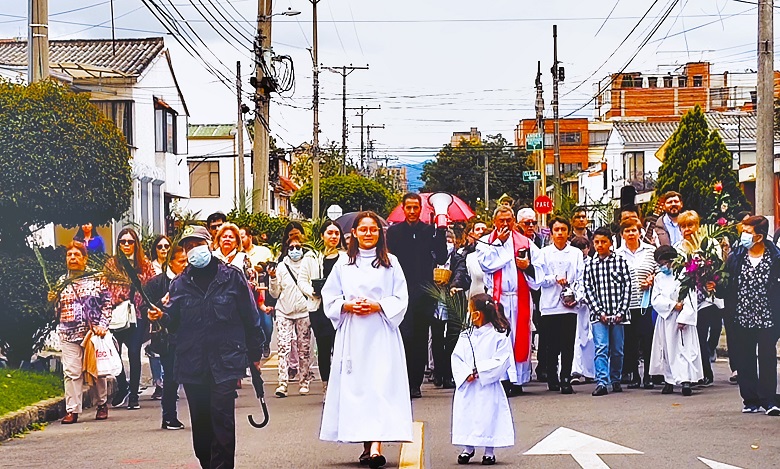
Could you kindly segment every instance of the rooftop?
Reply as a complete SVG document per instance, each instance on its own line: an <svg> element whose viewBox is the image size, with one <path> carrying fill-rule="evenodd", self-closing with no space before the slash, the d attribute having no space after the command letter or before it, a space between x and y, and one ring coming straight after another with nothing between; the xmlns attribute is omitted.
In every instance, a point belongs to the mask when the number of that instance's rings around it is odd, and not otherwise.
<svg viewBox="0 0 780 469"><path fill-rule="evenodd" d="M616 121L613 126L614 131L618 132L626 144L659 143L663 143L672 135L679 125L679 122L666 122L622 121Z"/></svg>
<svg viewBox="0 0 780 469"><path fill-rule="evenodd" d="M205 138L232 138L231 132L233 132L236 128L236 124L189 124L188 129L188 137Z"/></svg>

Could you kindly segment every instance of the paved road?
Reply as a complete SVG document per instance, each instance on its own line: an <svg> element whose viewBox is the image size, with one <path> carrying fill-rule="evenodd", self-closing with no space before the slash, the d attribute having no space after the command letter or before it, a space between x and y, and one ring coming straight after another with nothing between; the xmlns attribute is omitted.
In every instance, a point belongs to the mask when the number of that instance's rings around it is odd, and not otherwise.
<svg viewBox="0 0 780 469"><path fill-rule="evenodd" d="M591 385L578 386L573 396L548 393L542 384L527 386L528 394L511 399L517 435L516 447L496 451L500 466L562 469L583 467L590 468L707 468L697 457L745 468L780 468L780 417L741 414L737 387L727 384L728 369L724 360L716 364L716 385L684 399L679 393L663 397L658 389L653 391L635 390L599 398L590 397ZM108 421L102 422L87 419L76 425L66 427L54 422L43 430L0 445L0 467L81 468L85 467L198 468L191 450L189 430L165 431L160 429L159 402L149 401L147 390L138 411L112 410ZM338 445L317 440L321 408L321 386L316 382L309 397L295 396L296 386L291 387L291 396L285 399L269 398L272 420L265 429L252 429L245 420L248 414L257 414L259 408L246 381L238 402L238 468L326 468L359 467L354 462L361 449L353 445ZM423 399L414 401L414 418L424 423L424 461L429 468L456 467L457 450L449 443L451 393L425 385ZM581 456L582 467L570 455L522 455L561 426L644 453L601 456L606 467L589 455ZM389 468L399 466L400 445L386 447ZM183 392L180 404L181 420L188 423ZM272 393L275 383L267 383L267 393ZM564 442L553 437L545 445ZM275 376L269 369L265 376Z"/></svg>

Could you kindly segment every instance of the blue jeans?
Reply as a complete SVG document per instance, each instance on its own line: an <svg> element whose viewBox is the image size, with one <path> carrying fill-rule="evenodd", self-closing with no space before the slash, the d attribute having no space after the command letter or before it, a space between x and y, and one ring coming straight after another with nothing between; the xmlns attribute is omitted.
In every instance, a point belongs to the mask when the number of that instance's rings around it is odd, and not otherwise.
<svg viewBox="0 0 780 469"><path fill-rule="evenodd" d="M260 312L261 326L265 336L265 346L269 348L273 330L273 326L274 324L272 316L261 311Z"/></svg>
<svg viewBox="0 0 780 469"><path fill-rule="evenodd" d="M592 328L595 347L595 366L596 380L599 385L607 386L611 383L620 383L623 363L624 331L624 327L622 324L616 325L606 325L600 322L592 323Z"/></svg>
<svg viewBox="0 0 780 469"><path fill-rule="evenodd" d="M150 356L149 359L150 368L152 376L152 384L156 387L162 387L163 381L163 370L160 358L159 356Z"/></svg>

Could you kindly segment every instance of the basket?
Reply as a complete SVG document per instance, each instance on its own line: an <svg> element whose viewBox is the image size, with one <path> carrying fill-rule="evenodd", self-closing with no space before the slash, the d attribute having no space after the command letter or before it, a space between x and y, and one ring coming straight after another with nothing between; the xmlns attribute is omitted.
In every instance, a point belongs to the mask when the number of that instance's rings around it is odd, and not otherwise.
<svg viewBox="0 0 780 469"><path fill-rule="evenodd" d="M447 284L449 282L452 273L451 270L443 268L433 268L433 279L436 284L443 285Z"/></svg>

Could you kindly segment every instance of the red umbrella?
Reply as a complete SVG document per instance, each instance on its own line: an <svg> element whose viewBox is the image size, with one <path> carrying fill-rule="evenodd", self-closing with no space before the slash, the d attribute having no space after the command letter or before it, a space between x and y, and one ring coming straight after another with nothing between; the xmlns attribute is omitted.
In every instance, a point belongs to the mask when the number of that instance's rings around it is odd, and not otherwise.
<svg viewBox="0 0 780 469"><path fill-rule="evenodd" d="M463 223L476 215L466 202L452 194L453 201L448 210L448 217L451 222L463 221ZM422 205L420 220L426 223L430 223L433 217L433 207L427 202L432 193L421 193ZM403 222L405 218L402 205L398 205L391 213L386 220L391 223L396 223Z"/></svg>

